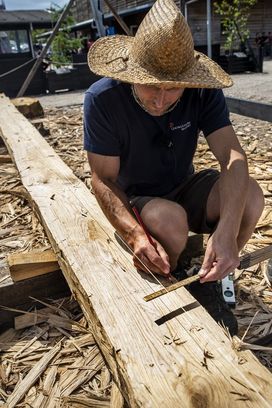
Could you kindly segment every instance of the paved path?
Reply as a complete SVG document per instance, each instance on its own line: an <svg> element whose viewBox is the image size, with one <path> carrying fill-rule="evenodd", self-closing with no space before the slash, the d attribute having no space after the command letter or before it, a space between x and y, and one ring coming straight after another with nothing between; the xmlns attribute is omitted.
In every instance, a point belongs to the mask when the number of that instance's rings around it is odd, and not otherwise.
<svg viewBox="0 0 272 408"><path fill-rule="evenodd" d="M260 102L268 103L272 104L272 60L264 61L263 73L247 73L231 75L234 82L234 85L230 88L224 90L224 95L235 97L241 99L247 99Z"/></svg>
<svg viewBox="0 0 272 408"><path fill-rule="evenodd" d="M272 60L264 61L264 66L263 73L248 73L232 75L234 83L233 87L224 90L225 95L243 99L247 99L272 104ZM44 107L62 107L82 104L84 99L84 89L79 91L61 92L51 95L40 96L39 99L41 103Z"/></svg>

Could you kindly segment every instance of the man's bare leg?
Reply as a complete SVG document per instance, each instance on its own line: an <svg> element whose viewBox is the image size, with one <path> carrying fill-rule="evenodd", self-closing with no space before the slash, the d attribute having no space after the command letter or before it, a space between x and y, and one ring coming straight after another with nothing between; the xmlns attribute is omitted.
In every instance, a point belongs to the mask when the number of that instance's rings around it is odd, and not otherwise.
<svg viewBox="0 0 272 408"><path fill-rule="evenodd" d="M241 250L244 246L251 236L262 213L264 206L264 199L262 191L258 184L254 179L250 178L247 198L243 215L237 240L238 249ZM212 223L218 221L220 214L220 205L219 184L218 180L214 185L209 195L207 203L207 220Z"/></svg>
<svg viewBox="0 0 272 408"><path fill-rule="evenodd" d="M170 260L171 270L176 268L178 259L180 254L184 249L187 241L189 229L188 228L187 216L185 210L177 203L167 200L159 198L155 198L146 204L141 212L141 216L150 233L161 243L168 255Z"/></svg>

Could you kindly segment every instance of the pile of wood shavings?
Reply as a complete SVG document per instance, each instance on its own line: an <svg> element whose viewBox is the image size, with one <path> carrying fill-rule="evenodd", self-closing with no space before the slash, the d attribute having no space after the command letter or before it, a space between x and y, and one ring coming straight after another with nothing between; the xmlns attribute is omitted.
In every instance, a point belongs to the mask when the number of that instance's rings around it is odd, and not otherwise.
<svg viewBox="0 0 272 408"><path fill-rule="evenodd" d="M0 195L1 199L0 212L0 266L4 265L6 256L10 253L15 252L26 252L36 248L50 249L51 247L45 234L44 230L34 212L32 211L26 190L22 186L20 177L13 163L0 163ZM0 145L0 157L6 155L7 151L5 147ZM0 274L0 284L3 283L9 276Z"/></svg>
<svg viewBox="0 0 272 408"><path fill-rule="evenodd" d="M24 315L16 318L15 326L18 330L10 329L0 336L0 348L1 352L0 359L1 366L0 373L0 406L6 403L8 407L52 408L57 407L101 407L106 408L110 406L111 377L98 348L77 303L70 299L62 299L48 304L42 303L47 307Z"/></svg>

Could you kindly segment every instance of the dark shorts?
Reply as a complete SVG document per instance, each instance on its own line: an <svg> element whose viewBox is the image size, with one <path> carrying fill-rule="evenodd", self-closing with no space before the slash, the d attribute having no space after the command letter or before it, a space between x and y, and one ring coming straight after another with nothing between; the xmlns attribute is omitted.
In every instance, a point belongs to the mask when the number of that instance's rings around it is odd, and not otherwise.
<svg viewBox="0 0 272 408"><path fill-rule="evenodd" d="M197 233L211 233L213 230L216 224L212 225L207 222L206 209L208 197L211 190L214 184L219 178L220 174L217 170L209 169L207 170L203 170L190 176L177 188L168 194L160 197L161 198L179 203L185 210L187 214L188 222L190 231ZM136 206L136 207L140 213L144 206L153 199L159 197L147 196L135 196L130 198L131 204Z"/></svg>

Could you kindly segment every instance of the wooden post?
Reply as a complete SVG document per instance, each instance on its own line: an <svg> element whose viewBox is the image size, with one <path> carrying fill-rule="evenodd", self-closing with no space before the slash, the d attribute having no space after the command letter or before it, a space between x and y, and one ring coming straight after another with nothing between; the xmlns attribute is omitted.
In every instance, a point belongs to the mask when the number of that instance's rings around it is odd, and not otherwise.
<svg viewBox="0 0 272 408"><path fill-rule="evenodd" d="M105 36L105 28L103 24L103 15L101 9L101 4L99 0L90 0L90 3L92 11L96 25L96 27L99 37L101 37Z"/></svg>
<svg viewBox="0 0 272 408"><path fill-rule="evenodd" d="M129 28L122 18L119 16L115 9L111 4L109 0L104 0L104 1L111 11L117 21L124 31L128 36L132 35L132 34Z"/></svg>
<svg viewBox="0 0 272 408"><path fill-rule="evenodd" d="M68 13L70 8L75 0L70 0L69 2L64 9L57 22L45 46L42 50L35 63L29 73L27 77L17 95L17 97L22 97L25 93L25 92L34 76L46 53L50 46L61 25L61 24L66 17Z"/></svg>

